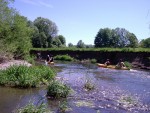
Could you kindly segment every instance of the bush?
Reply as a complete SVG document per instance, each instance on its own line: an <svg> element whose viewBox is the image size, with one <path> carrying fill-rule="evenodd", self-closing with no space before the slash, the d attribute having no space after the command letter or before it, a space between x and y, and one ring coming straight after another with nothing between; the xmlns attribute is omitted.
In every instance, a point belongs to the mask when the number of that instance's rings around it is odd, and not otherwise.
<svg viewBox="0 0 150 113"><path fill-rule="evenodd" d="M53 58L56 60L69 61L73 61L73 58L68 55L58 55Z"/></svg>
<svg viewBox="0 0 150 113"><path fill-rule="evenodd" d="M69 95L70 89L68 86L57 81L54 81L50 83L48 87L47 96L53 98L61 98L59 97L65 98Z"/></svg>
<svg viewBox="0 0 150 113"><path fill-rule="evenodd" d="M98 61L95 59L91 59L91 63L96 63Z"/></svg>
<svg viewBox="0 0 150 113"><path fill-rule="evenodd" d="M56 74L52 69L46 66L40 66L28 67L24 65L17 66L15 65L10 67L5 70L0 70L0 83L1 85L5 85L19 87L27 88L30 87L35 87L39 86L39 85L44 83L44 84L48 81L52 80Z"/></svg>
<svg viewBox="0 0 150 113"><path fill-rule="evenodd" d="M131 69L132 68L132 64L126 61L124 63L127 68Z"/></svg>

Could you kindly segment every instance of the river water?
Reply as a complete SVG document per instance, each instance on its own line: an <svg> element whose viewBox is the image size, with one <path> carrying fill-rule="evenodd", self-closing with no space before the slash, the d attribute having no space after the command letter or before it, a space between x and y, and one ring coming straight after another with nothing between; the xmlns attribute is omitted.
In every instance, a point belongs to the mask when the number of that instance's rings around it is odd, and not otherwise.
<svg viewBox="0 0 150 113"><path fill-rule="evenodd" d="M60 70L57 75L57 79L71 87L73 90L70 96L65 100L66 101L69 108L68 113L150 113L150 71L126 70L119 70L103 68L97 67L96 65L92 64L69 63L68 63L57 63L52 67ZM43 100L47 104L49 109L53 110L54 112L58 112L57 111L61 101L62 103L64 100L50 100L46 98L46 87L41 88L25 89L20 89L4 87L0 87L0 113L11 113L15 109L24 105L31 100L35 100L34 101L36 105L39 101L39 100ZM94 86L93 90L88 91L83 87L87 82Z"/></svg>

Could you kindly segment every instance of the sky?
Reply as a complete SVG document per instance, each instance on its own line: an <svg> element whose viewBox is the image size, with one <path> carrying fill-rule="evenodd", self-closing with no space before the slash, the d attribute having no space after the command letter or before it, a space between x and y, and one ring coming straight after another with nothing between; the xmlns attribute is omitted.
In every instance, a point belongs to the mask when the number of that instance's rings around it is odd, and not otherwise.
<svg viewBox="0 0 150 113"><path fill-rule="evenodd" d="M63 35L66 40L66 44L71 43L75 45L77 44L79 40L81 40L86 44L94 44L94 41L95 37L100 29L107 28L114 29L118 27L120 28L124 28L130 32L135 34L138 39L138 40L145 39L150 37L150 0L15 0L13 6L21 15L26 17L30 20L33 21L38 17L48 18L48 19L52 21L57 25L58 29L58 35Z"/></svg>

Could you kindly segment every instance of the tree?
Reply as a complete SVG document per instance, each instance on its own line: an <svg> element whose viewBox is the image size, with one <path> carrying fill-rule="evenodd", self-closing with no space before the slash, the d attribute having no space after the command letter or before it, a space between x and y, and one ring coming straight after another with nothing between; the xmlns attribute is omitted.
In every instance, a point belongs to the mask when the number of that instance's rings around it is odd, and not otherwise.
<svg viewBox="0 0 150 113"><path fill-rule="evenodd" d="M57 37L53 39L52 43L52 47L61 47L62 44L58 37Z"/></svg>
<svg viewBox="0 0 150 113"><path fill-rule="evenodd" d="M85 46L84 42L81 41L83 40L79 40L77 44L77 47L80 48L85 48Z"/></svg>
<svg viewBox="0 0 150 113"><path fill-rule="evenodd" d="M44 32L46 36L47 37L51 36L52 37L58 36L57 35L58 30L56 24L50 20L45 18L40 17L36 17L38 18L34 20L34 25L38 28L39 32Z"/></svg>
<svg viewBox="0 0 150 113"><path fill-rule="evenodd" d="M14 52L16 57L23 58L24 58L29 55L29 51L32 46L31 44L31 40L32 30L31 28L27 26L27 19L25 17L21 16L18 14L17 13L14 17L14 22L12 28L13 30L11 32L11 44L13 44L16 48L15 52Z"/></svg>
<svg viewBox="0 0 150 113"><path fill-rule="evenodd" d="M96 36L94 41L95 47L109 47L110 46L111 34L111 29L107 28L103 29L100 29Z"/></svg>
<svg viewBox="0 0 150 113"><path fill-rule="evenodd" d="M32 38L35 39L31 42L33 43L34 47L51 47L52 46L53 38L57 36L57 32L58 32L56 24L50 20L46 18L39 17L35 19L34 22L33 22L36 27L37 27L39 34L42 33L43 39L42 38L37 36L36 34L35 37ZM35 42L33 42L34 41L38 42L38 43L37 46L35 46ZM43 43L44 42L47 44L43 45L40 45L42 46L39 45ZM43 41L41 42L38 41ZM45 41L46 38L46 42Z"/></svg>
<svg viewBox="0 0 150 113"><path fill-rule="evenodd" d="M144 39L140 42L140 46L146 48L150 48L150 38L146 38L148 39Z"/></svg>
<svg viewBox="0 0 150 113"><path fill-rule="evenodd" d="M74 45L72 43L68 43L68 47L73 47Z"/></svg>
<svg viewBox="0 0 150 113"><path fill-rule="evenodd" d="M31 39L30 39L32 31L28 26L27 23L27 18L19 15L17 11L9 6L10 4L13 0L0 0L0 34L0 54L5 56L8 55L15 55L17 57L23 58L28 55L29 55L29 50L31 46Z"/></svg>
<svg viewBox="0 0 150 113"><path fill-rule="evenodd" d="M137 47L138 45L138 41L136 37L133 33L131 33L123 28L119 28L113 29L106 28L104 29L100 29L96 36L94 41L95 47Z"/></svg>
<svg viewBox="0 0 150 113"><path fill-rule="evenodd" d="M63 45L65 46L66 45L66 41L65 37L64 37L61 35L58 36L58 37L62 44Z"/></svg>
<svg viewBox="0 0 150 113"><path fill-rule="evenodd" d="M131 33L125 29L123 28L116 28L115 31L119 37L119 40L118 47L137 47L138 45L138 40L134 34L132 33Z"/></svg>
<svg viewBox="0 0 150 113"><path fill-rule="evenodd" d="M132 33L130 33L128 34L129 44L126 46L131 47L138 47L138 40L134 34Z"/></svg>

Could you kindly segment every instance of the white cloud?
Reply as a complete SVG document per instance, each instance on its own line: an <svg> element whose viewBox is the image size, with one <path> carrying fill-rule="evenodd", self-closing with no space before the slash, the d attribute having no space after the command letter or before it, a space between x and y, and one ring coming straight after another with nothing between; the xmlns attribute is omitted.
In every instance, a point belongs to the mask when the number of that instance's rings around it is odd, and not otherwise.
<svg viewBox="0 0 150 113"><path fill-rule="evenodd" d="M53 8L53 6L49 3L45 1L47 0L19 0L25 3L37 6L48 7L49 8Z"/></svg>

